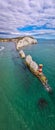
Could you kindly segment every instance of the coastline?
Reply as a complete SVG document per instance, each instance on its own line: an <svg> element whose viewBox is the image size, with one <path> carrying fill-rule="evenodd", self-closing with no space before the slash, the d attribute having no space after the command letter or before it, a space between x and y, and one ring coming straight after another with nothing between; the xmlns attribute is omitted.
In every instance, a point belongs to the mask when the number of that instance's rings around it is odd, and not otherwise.
<svg viewBox="0 0 55 130"><path fill-rule="evenodd" d="M35 130L36 128L36 126L41 130L41 129L46 130L46 129L50 130L54 128L55 128L55 124L54 126L55 120L55 116L52 117L51 115L55 115L55 95L54 96L47 93L38 79L29 72L28 69L23 63L19 55L18 51L16 51L15 44L10 42L11 43L2 43L0 44L5 46L5 51L0 56L0 100L1 98L0 104L1 108L0 109L0 121L2 122L0 128L3 129L3 125L5 130L7 125L9 126L9 128L10 130L12 126L14 126L14 130L18 128L19 130L19 126L22 121L25 120L25 125L26 123L29 129L33 128ZM55 67L54 69L55 63L55 59L54 61L55 53L55 43L54 46L49 44L50 43L44 44L42 44L38 42L38 44L29 46L25 48L24 49L25 55L30 54L36 62L40 63L40 62L44 64L44 71L46 76L48 77L49 83L52 87L55 93L55 83L54 85L55 79ZM47 105L43 106L40 102L39 104L41 98L45 99L47 103ZM2 116L4 120L3 120L4 122L3 123L1 118ZM19 118L20 122L17 121ZM33 124L29 123L32 122L33 122ZM21 121L21 117L23 117L22 119ZM5 125L4 127L4 123L5 121ZM53 45L53 40L52 43ZM47 124L48 121L48 126ZM24 130L24 125L23 128ZM54 78L53 76L54 74ZM15 116L14 114L15 112ZM5 115L5 119L4 117ZM8 121L8 125L7 123ZM44 125L43 123L44 121ZM8 130L8 127L7 128Z"/></svg>
<svg viewBox="0 0 55 130"><path fill-rule="evenodd" d="M32 44L36 44L37 42L38 41L34 38L30 36L22 36L24 37L20 37L10 38L0 38L0 42L14 42L17 50L21 49L21 48Z"/></svg>

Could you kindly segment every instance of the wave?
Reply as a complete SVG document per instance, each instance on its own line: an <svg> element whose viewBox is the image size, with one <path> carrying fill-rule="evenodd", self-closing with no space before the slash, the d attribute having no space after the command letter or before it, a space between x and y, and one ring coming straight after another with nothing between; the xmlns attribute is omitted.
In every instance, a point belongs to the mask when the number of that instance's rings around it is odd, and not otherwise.
<svg viewBox="0 0 55 130"><path fill-rule="evenodd" d="M0 46L0 51L4 50L5 47L4 46Z"/></svg>

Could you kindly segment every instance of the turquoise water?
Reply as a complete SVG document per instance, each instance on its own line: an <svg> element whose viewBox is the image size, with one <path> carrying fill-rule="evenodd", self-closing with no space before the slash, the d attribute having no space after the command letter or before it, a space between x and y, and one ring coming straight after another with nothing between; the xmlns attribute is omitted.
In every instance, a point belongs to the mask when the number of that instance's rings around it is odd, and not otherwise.
<svg viewBox="0 0 55 130"><path fill-rule="evenodd" d="M0 46L4 46L4 51L3 49L0 53L0 130L55 130L55 41L44 41L38 40L39 44L30 46L25 48L24 49L25 53L27 54L31 54L34 60L38 63L42 63L43 65L43 71L47 77L50 85L51 86L53 90L53 94L48 94L48 93L44 88L39 80L32 74L31 73L24 64L24 63L20 58L18 53L15 48L15 44L13 43L0 43ZM47 104L44 108L40 107L39 102L40 98L42 98L46 100Z"/></svg>

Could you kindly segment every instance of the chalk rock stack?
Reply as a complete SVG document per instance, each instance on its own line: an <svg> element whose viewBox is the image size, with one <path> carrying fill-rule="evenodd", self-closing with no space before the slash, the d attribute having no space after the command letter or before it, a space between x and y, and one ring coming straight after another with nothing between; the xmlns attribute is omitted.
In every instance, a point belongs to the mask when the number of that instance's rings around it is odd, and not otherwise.
<svg viewBox="0 0 55 130"><path fill-rule="evenodd" d="M20 50L19 54L21 58L25 58L25 54L23 50Z"/></svg>
<svg viewBox="0 0 55 130"><path fill-rule="evenodd" d="M25 59L26 63L30 69L34 72L36 72L38 69L38 64L37 66L36 62L33 61L31 56L29 55L25 57L27 58Z"/></svg>
<svg viewBox="0 0 55 130"><path fill-rule="evenodd" d="M32 61L32 57L29 55L27 55L25 61L26 59L26 64L29 65L30 65L30 64Z"/></svg>
<svg viewBox="0 0 55 130"><path fill-rule="evenodd" d="M32 71L36 72L38 69L38 64L37 66L36 62L32 61L30 64L30 69L32 69Z"/></svg>

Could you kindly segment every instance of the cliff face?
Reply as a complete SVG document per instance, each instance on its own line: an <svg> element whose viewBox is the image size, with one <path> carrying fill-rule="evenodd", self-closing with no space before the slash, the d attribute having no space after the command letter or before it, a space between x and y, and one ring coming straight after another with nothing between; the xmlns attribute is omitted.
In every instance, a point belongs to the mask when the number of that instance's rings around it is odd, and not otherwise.
<svg viewBox="0 0 55 130"><path fill-rule="evenodd" d="M31 44L36 44L37 42L37 40L31 37L26 37L28 36L24 37L18 41L16 45L16 49L18 50L23 47Z"/></svg>
<svg viewBox="0 0 55 130"><path fill-rule="evenodd" d="M16 44L16 49L18 50L23 47L31 44L36 44L37 42L37 40L32 37L28 36L24 36L24 37L11 38L0 38L0 42L15 42Z"/></svg>

